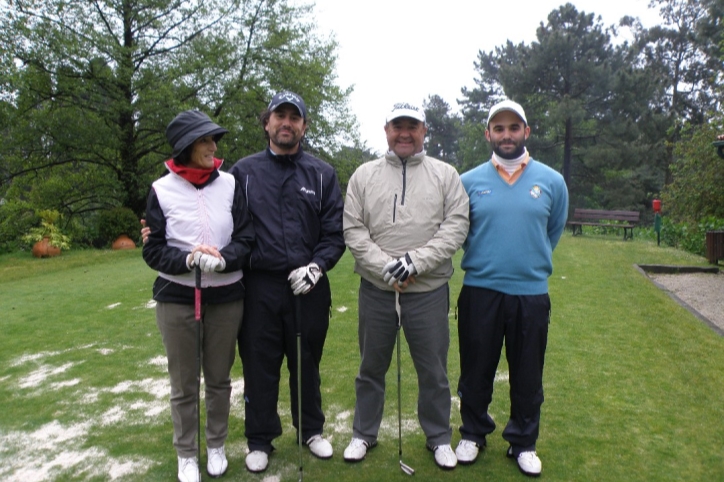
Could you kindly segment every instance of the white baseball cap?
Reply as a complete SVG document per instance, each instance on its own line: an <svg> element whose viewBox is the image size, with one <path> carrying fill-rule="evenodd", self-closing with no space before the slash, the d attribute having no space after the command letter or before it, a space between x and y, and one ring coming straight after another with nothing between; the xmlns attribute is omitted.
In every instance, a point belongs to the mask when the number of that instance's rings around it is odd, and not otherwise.
<svg viewBox="0 0 724 482"><path fill-rule="evenodd" d="M426 119L424 110L420 107L414 104L405 102L395 104L389 113L386 118L386 124L397 118L404 117L409 117L425 123Z"/></svg>
<svg viewBox="0 0 724 482"><path fill-rule="evenodd" d="M527 126L527 121L524 110L521 105L511 100L506 99L494 105L490 110L486 125L488 125L493 117L499 113L505 111L509 111L514 113L520 117L524 122Z"/></svg>

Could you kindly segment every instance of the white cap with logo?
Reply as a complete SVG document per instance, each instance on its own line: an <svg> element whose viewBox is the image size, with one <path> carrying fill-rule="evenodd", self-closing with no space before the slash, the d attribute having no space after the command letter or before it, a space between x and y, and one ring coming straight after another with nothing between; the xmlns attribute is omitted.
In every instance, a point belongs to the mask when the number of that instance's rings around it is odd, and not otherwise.
<svg viewBox="0 0 724 482"><path fill-rule="evenodd" d="M490 110L486 125L488 125L494 116L501 112L505 111L509 111L514 113L523 120L526 125L528 125L524 110L521 105L511 100L506 99L494 105Z"/></svg>
<svg viewBox="0 0 724 482"><path fill-rule="evenodd" d="M386 123L388 123L396 118L407 117L415 119L425 124L426 118L424 110L420 107L411 103L403 102L394 104L393 108L386 117Z"/></svg>

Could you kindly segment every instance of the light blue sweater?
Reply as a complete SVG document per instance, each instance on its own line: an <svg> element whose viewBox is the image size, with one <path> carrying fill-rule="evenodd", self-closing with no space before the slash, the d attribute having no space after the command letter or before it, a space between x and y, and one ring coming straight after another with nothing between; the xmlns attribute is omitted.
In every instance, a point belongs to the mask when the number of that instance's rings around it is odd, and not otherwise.
<svg viewBox="0 0 724 482"><path fill-rule="evenodd" d="M560 173L541 163L531 159L515 183L510 185L498 174L493 163L489 161L461 175L461 179L470 199L470 226L467 238L463 246L464 251L461 266L465 271L464 285L490 289L512 295L535 295L548 293L548 278L552 272L552 253L558 242L566 224L568 208L568 190Z"/></svg>

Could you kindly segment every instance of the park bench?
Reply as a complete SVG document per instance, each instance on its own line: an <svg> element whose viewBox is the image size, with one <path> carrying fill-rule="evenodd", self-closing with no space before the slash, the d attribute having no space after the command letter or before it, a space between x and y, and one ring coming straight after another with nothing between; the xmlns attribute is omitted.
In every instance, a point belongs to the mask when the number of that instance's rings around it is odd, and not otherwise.
<svg viewBox="0 0 724 482"><path fill-rule="evenodd" d="M582 226L596 226L616 228L624 230L624 241L633 238L633 229L640 219L640 213L636 211L610 210L600 210L576 208L574 211L573 218L566 223L571 227L574 236L582 234Z"/></svg>

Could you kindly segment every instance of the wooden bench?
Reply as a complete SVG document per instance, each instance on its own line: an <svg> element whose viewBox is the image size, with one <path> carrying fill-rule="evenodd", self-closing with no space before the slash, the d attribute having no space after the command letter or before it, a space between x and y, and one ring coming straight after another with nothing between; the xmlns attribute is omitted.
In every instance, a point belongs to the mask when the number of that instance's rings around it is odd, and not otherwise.
<svg viewBox="0 0 724 482"><path fill-rule="evenodd" d="M596 226L618 228L624 229L624 241L633 238L633 229L640 219L640 213L637 211L629 211L617 210L613 211L575 208L573 218L567 222L567 226L571 226L573 235L582 235L582 226Z"/></svg>

